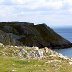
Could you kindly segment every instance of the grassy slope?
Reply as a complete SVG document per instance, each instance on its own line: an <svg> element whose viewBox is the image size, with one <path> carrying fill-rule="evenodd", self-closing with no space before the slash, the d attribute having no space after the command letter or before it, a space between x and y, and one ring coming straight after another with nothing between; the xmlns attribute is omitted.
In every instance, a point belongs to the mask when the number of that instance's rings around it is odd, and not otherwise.
<svg viewBox="0 0 72 72"><path fill-rule="evenodd" d="M0 54L0 72L72 72L72 65L70 65L68 60L65 60L58 57L53 57L47 56L41 59L23 59L19 58L16 56L14 56L10 55L14 53L12 53L14 49L16 52L16 48L8 48L4 49L3 47L0 47L0 52L4 51L5 52L9 55L4 55ZM54 60L53 62L49 62L53 60ZM56 60L58 61L55 61Z"/></svg>
<svg viewBox="0 0 72 72"><path fill-rule="evenodd" d="M60 61L62 62L55 62L47 63L48 59L46 59L48 58L39 60L37 59L33 59L29 60L31 59L27 60L29 59L23 60L22 60L18 58L10 57L8 57L4 56L6 57L0 56L0 72L68 72L72 72L72 65L69 65L67 61L63 60ZM13 70L14 70L15 71L13 71Z"/></svg>

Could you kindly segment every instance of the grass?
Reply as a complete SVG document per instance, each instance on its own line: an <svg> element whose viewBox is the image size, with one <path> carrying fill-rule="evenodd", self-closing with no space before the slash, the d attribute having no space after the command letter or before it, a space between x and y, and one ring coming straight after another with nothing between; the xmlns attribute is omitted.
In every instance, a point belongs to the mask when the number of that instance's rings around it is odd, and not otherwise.
<svg viewBox="0 0 72 72"><path fill-rule="evenodd" d="M24 60L14 57L0 56L0 72L72 72L72 65L69 65L68 61L64 60L61 60L61 62L52 62L48 63L49 60L47 59L24 59Z"/></svg>
<svg viewBox="0 0 72 72"><path fill-rule="evenodd" d="M47 56L41 59L34 58L32 59L22 59L15 55L17 54L14 54L18 52L18 49L16 48L5 48L7 47L4 48L0 47L0 72L72 72L72 65L69 64L69 60L65 60L61 58L57 57L52 57L48 55L51 53L47 54ZM26 49L29 53L31 50L31 49L27 47L26 47L25 51Z"/></svg>

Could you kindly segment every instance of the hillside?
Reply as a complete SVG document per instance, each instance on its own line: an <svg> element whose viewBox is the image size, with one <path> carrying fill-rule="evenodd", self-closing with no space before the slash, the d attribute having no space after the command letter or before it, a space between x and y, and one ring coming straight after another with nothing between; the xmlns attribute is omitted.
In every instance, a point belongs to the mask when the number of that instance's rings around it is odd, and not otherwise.
<svg viewBox="0 0 72 72"><path fill-rule="evenodd" d="M72 58L68 58L67 56L63 56L62 54L58 53L57 52L47 48L46 47L42 49L38 49L38 47L20 47L16 46L18 47L14 46L8 46L10 47L6 46L2 47L1 45L0 50L0 72L72 72ZM46 53L44 49L47 49L47 51Z"/></svg>
<svg viewBox="0 0 72 72"><path fill-rule="evenodd" d="M16 46L14 45L21 46L28 46L33 47L31 46L36 46L40 48L48 47L51 48L67 48L71 47L71 42L70 42L59 35L52 29L45 24L42 24L34 25L34 23L22 22L0 22L0 42L4 44L5 45L11 45Z"/></svg>

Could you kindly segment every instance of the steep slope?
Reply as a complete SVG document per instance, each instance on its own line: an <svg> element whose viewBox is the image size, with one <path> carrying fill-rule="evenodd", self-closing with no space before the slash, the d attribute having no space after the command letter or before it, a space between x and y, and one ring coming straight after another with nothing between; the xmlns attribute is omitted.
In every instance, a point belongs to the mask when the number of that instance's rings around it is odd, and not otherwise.
<svg viewBox="0 0 72 72"><path fill-rule="evenodd" d="M4 44L5 45L18 45L31 46L29 47L33 46L37 46L41 48L45 47L56 48L66 48L71 47L71 43L67 40L62 37L55 32L53 31L55 30L53 30L45 24L41 24L35 25L33 23L23 22L0 22L0 42Z"/></svg>

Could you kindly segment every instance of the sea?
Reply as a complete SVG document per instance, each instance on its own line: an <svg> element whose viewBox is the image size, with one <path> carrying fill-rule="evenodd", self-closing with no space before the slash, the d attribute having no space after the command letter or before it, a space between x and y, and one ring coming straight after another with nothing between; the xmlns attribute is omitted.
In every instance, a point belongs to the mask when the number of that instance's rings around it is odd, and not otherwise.
<svg viewBox="0 0 72 72"><path fill-rule="evenodd" d="M71 42L72 42L72 28L70 27L68 28L54 28L54 31L63 37ZM69 56L68 57L72 58L72 48L66 48L64 49L55 49L55 51L59 52L57 53L61 53L65 56Z"/></svg>

